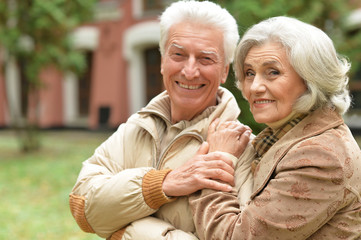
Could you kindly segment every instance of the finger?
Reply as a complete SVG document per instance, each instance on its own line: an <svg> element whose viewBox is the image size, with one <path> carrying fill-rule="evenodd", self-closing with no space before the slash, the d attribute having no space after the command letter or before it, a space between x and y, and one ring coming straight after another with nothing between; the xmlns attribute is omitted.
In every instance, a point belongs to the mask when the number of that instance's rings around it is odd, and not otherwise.
<svg viewBox="0 0 361 240"><path fill-rule="evenodd" d="M246 146L247 146L250 139L251 133L251 131L250 130L246 130L242 135L241 134L238 141L240 145L244 148L246 148Z"/></svg>
<svg viewBox="0 0 361 240"><path fill-rule="evenodd" d="M232 128L231 129L242 127L241 128L245 126L239 122L235 121L232 121L228 127L228 128Z"/></svg>
<svg viewBox="0 0 361 240"><path fill-rule="evenodd" d="M220 121L220 119L218 118L214 120L210 125L208 129L208 135L213 134L215 132Z"/></svg>
<svg viewBox="0 0 361 240"><path fill-rule="evenodd" d="M203 179L202 183L202 189L205 188L216 190L220 191L229 192L232 190L232 186L228 184L220 182L216 180L210 179Z"/></svg>
<svg viewBox="0 0 361 240"><path fill-rule="evenodd" d="M228 121L220 123L217 130L223 130L227 128L232 124L233 124L233 121Z"/></svg>
<svg viewBox="0 0 361 240"><path fill-rule="evenodd" d="M240 134L242 134L246 131L251 129L246 128L248 127L244 125L243 125L239 125L234 128L232 130Z"/></svg>
<svg viewBox="0 0 361 240"><path fill-rule="evenodd" d="M203 159L206 161L212 162L210 161L219 161L219 160L224 163L233 168L233 162L229 157L225 155L220 152L212 152L203 157Z"/></svg>
<svg viewBox="0 0 361 240"><path fill-rule="evenodd" d="M196 155L203 155L207 154L209 150L209 146L208 142L203 142L197 152Z"/></svg>
<svg viewBox="0 0 361 240"><path fill-rule="evenodd" d="M222 169L217 168L213 169L203 169L197 173L198 178L201 179L211 179L223 182L224 183L226 183L232 186L234 186L234 175L227 172Z"/></svg>
<svg viewBox="0 0 361 240"><path fill-rule="evenodd" d="M218 168L212 168L210 169L203 169L200 173L203 177L201 178L214 179L219 180L229 184L233 186L234 184L234 170L232 174L222 169Z"/></svg>
<svg viewBox="0 0 361 240"><path fill-rule="evenodd" d="M246 126L237 121L228 121L223 123L222 123L220 127L219 128L220 130L227 129L233 129L241 127L245 127Z"/></svg>
<svg viewBox="0 0 361 240"><path fill-rule="evenodd" d="M231 175L233 176L234 174L234 170L233 166L229 165L229 164L224 162L221 160L215 160L211 161L207 161L203 163L205 171L208 170L218 170L226 172Z"/></svg>

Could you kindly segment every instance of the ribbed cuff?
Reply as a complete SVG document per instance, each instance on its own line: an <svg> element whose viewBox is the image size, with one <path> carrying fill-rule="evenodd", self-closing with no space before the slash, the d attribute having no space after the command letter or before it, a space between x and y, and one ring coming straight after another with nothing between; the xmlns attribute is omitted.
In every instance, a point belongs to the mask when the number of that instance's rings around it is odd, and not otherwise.
<svg viewBox="0 0 361 240"><path fill-rule="evenodd" d="M173 170L169 169L164 169L162 170L152 170L145 174L143 178L142 187L142 191L144 199L146 203L149 207L153 209L157 209L161 207L163 205L167 203L172 202L176 200L176 198L170 198L165 195L162 189L162 184L164 179L169 172Z"/></svg>
<svg viewBox="0 0 361 240"><path fill-rule="evenodd" d="M126 227L123 228L114 233L109 237L105 240L121 240L123 236L126 229Z"/></svg>

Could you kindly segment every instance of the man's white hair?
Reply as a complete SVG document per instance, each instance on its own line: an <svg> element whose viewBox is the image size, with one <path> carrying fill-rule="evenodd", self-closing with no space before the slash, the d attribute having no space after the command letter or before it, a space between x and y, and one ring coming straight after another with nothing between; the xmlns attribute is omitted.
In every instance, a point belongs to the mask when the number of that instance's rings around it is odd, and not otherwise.
<svg viewBox="0 0 361 240"><path fill-rule="evenodd" d="M239 40L238 26L234 18L227 10L212 2L206 1L199 2L192 0L181 0L183 1L174 2L167 8L165 10L160 17L160 31L161 33L159 45L161 54L163 56L170 26L182 22L188 22L202 24L216 28L223 32L223 39L225 59L225 63L228 64L233 61L235 49Z"/></svg>

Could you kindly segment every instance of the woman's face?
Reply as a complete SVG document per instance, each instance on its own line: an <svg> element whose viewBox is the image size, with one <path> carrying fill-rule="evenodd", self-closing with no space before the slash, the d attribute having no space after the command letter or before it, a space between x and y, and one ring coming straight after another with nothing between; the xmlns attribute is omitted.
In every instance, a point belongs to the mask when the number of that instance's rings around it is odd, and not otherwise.
<svg viewBox="0 0 361 240"><path fill-rule="evenodd" d="M298 75L289 62L285 49L281 44L269 42L259 46L255 46L251 48L246 57L244 63L244 81L242 82L243 94L250 104L250 108L255 120L259 123L271 124L280 120L288 116L292 111L293 104L307 89L303 79Z"/></svg>

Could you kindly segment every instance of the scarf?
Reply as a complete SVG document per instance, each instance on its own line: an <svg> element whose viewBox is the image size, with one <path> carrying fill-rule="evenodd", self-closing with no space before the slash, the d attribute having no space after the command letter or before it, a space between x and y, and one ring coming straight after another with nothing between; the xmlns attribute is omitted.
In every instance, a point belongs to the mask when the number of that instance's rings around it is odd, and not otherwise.
<svg viewBox="0 0 361 240"><path fill-rule="evenodd" d="M266 128L257 135L252 142L254 148L256 152L256 157L253 161L251 165L253 174L258 164L261 160L265 153L282 137L295 126L304 118L308 115L306 114L302 114L304 115L299 115L285 124L280 128L275 130L269 127Z"/></svg>

